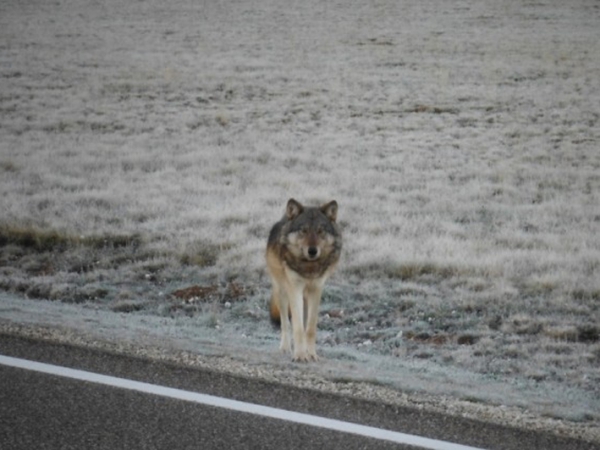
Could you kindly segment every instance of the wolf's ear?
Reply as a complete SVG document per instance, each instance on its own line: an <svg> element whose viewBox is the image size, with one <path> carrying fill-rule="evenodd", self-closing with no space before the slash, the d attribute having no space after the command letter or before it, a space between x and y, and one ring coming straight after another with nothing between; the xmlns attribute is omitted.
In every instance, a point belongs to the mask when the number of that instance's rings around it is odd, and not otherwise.
<svg viewBox="0 0 600 450"><path fill-rule="evenodd" d="M288 201L286 209L286 216L288 220L292 220L298 216L300 214L301 214L304 209L303 205L296 201L296 200L292 198Z"/></svg>
<svg viewBox="0 0 600 450"><path fill-rule="evenodd" d="M337 218L338 206L337 202L335 200L321 206L320 209L326 216L331 222L335 222Z"/></svg>

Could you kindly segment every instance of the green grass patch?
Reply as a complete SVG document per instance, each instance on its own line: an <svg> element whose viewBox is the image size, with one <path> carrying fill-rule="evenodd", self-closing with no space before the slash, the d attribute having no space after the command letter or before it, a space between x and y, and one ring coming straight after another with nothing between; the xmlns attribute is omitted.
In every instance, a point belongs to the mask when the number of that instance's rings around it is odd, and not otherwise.
<svg viewBox="0 0 600 450"><path fill-rule="evenodd" d="M0 247L13 245L39 252L63 251L67 248L81 246L97 249L114 248L120 248L132 246L138 247L141 243L141 237L138 235L114 235L92 236L84 237L71 235L61 232L53 230L43 230L35 227L27 226L14 226L4 225L0 227Z"/></svg>
<svg viewBox="0 0 600 450"><path fill-rule="evenodd" d="M202 246L196 246L182 254L180 258L180 262L185 265L203 267L208 267L216 265L219 254L219 247L212 244L206 244Z"/></svg>
<svg viewBox="0 0 600 450"><path fill-rule="evenodd" d="M402 264L388 263L370 264L353 267L349 269L352 274L360 276L364 278L380 278L397 279L403 281L421 281L426 278L437 280L449 279L454 277L468 275L470 271L465 268L452 265L444 265L433 263L406 263Z"/></svg>
<svg viewBox="0 0 600 450"><path fill-rule="evenodd" d="M0 226L0 247L14 245L26 248L40 252L51 251L58 248L64 248L73 243L74 239L56 231L46 231L37 229L30 227L4 226Z"/></svg>
<svg viewBox="0 0 600 450"><path fill-rule="evenodd" d="M9 172L15 173L19 171L19 168L14 162L10 161L0 161L0 171Z"/></svg>

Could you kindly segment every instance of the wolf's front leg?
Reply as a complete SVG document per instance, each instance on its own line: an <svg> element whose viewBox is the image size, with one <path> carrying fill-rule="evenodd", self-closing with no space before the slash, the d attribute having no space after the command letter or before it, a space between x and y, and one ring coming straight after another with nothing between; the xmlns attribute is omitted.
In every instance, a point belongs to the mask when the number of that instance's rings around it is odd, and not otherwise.
<svg viewBox="0 0 600 450"><path fill-rule="evenodd" d="M286 293L282 293L284 294L279 296L280 314L280 325L281 329L280 352L290 354L292 351L290 336L289 306L289 302Z"/></svg>
<svg viewBox="0 0 600 450"><path fill-rule="evenodd" d="M289 319L282 319L281 324L281 334L280 347L280 352L288 354L292 351L290 336L289 327Z"/></svg>
<svg viewBox="0 0 600 450"><path fill-rule="evenodd" d="M307 349L308 358L314 361L318 360L318 356L316 352L316 340L318 316L318 312L321 300L322 290L322 284L307 287L304 293L306 304L307 302L307 322L306 327Z"/></svg>
<svg viewBox="0 0 600 450"><path fill-rule="evenodd" d="M304 326L304 314L303 291L303 287L297 287L294 291L292 296L290 296L290 303L292 323L292 328L294 345L293 360L296 361L309 361L307 350L306 334Z"/></svg>

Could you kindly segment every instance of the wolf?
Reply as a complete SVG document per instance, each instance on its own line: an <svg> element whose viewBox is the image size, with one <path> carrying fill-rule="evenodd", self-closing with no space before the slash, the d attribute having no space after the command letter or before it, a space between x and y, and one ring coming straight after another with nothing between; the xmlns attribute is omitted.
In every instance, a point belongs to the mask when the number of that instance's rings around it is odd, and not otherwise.
<svg viewBox="0 0 600 450"><path fill-rule="evenodd" d="M273 226L269 234L266 253L267 268L272 282L272 293L270 303L270 313L272 321L281 325L281 335L280 350L285 353L292 353L290 337L290 317L293 339L293 360L305 362L318 360L316 349L316 331L318 319L318 312L324 283L333 272L337 265L341 255L342 241L341 231L337 223L338 203L334 200L317 207L305 207L293 198L288 201L283 218Z"/></svg>

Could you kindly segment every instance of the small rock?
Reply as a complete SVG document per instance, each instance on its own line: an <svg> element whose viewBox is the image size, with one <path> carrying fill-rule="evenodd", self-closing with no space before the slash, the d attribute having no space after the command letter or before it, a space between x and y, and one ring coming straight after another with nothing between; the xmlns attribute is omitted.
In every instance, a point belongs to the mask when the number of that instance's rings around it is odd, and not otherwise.
<svg viewBox="0 0 600 450"><path fill-rule="evenodd" d="M473 345L479 340L478 336L471 335L469 334L465 334L458 337L457 342L460 345Z"/></svg>
<svg viewBox="0 0 600 450"><path fill-rule="evenodd" d="M332 309L326 312L328 314L330 318L340 318L344 317L344 310L342 309Z"/></svg>

